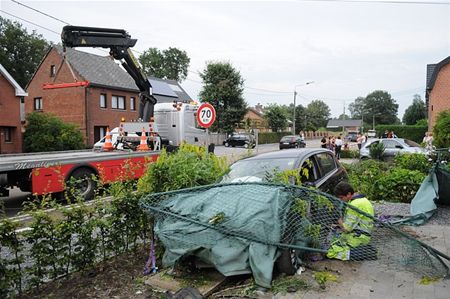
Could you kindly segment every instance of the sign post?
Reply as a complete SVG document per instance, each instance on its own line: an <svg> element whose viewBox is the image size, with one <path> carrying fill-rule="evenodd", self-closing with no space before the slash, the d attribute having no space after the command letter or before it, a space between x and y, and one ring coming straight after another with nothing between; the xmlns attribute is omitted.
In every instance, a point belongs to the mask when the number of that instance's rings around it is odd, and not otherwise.
<svg viewBox="0 0 450 299"><path fill-rule="evenodd" d="M208 128L214 123L216 116L216 112L213 106L212 105L208 103L204 103L198 108L196 117L199 125L200 126L204 128Z"/></svg>

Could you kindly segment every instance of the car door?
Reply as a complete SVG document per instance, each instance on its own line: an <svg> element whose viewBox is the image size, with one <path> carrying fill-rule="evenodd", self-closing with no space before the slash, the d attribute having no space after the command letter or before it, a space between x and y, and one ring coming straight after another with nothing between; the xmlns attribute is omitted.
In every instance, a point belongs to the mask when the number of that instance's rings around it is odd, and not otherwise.
<svg viewBox="0 0 450 299"><path fill-rule="evenodd" d="M316 182L315 181L315 186L324 192L328 193L333 194L333 190L335 185L342 179L341 170L338 166L339 165L334 156L331 152L321 152L313 155L313 157L316 161L316 164L318 168L318 172L319 176Z"/></svg>
<svg viewBox="0 0 450 299"><path fill-rule="evenodd" d="M382 140L382 142L385 148L384 156L387 157L393 157L400 152L401 149L403 148L400 143L393 139L384 139L386 140Z"/></svg>

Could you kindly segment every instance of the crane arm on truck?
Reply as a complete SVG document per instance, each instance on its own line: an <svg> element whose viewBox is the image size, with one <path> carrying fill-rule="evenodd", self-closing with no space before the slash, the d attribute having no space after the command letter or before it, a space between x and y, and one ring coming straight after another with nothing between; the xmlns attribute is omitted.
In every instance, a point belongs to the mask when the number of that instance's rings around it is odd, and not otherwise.
<svg viewBox="0 0 450 299"><path fill-rule="evenodd" d="M130 35L124 30L120 29L101 28L91 27L73 26L69 25L64 27L61 35L62 39L62 43L64 47L98 47L110 49L110 54L113 58L121 61L124 68L134 80L140 91L140 101L139 118L146 123L154 114L154 106L157 102L152 93L152 86L148 79L143 73L139 64L130 49L136 44L137 39L132 39Z"/></svg>

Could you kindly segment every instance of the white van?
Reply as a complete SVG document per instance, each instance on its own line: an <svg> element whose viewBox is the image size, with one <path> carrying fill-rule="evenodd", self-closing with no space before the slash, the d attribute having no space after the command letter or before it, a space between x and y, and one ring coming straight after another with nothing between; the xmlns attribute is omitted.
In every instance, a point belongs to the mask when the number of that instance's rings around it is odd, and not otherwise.
<svg viewBox="0 0 450 299"><path fill-rule="evenodd" d="M376 131L374 130L368 130L368 132L367 136L370 138L376 138Z"/></svg>
<svg viewBox="0 0 450 299"><path fill-rule="evenodd" d="M174 107L174 103L159 103L155 105L154 114L154 130L161 138L163 145L179 146L183 141L187 143L202 146L207 145L208 137L206 130L198 126L196 118L196 114L199 106L194 104L188 104L184 103ZM134 139L135 142L139 143L139 135L142 127L149 127L149 123L128 122L123 124L127 133L127 137L120 137L119 128L115 128L110 131L113 146L119 138ZM94 144L94 150L101 150L105 141L105 136L102 139ZM120 141L117 145L117 149L123 149L123 145Z"/></svg>

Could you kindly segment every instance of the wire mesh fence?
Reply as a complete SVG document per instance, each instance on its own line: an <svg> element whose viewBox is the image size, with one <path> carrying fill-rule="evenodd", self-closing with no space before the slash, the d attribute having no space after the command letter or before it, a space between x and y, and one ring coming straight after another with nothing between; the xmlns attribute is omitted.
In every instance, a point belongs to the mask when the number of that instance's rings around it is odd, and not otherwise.
<svg viewBox="0 0 450 299"><path fill-rule="evenodd" d="M448 257L395 227L383 222L328 194L309 188L293 186L258 183L229 184L212 185L170 192L151 194L141 198L141 206L149 213L155 216L155 231L166 248L164 259L166 265L174 265L184 254L194 254L214 264L218 270L228 269L230 273L241 273L245 267L250 268L253 273L271 269L268 262L269 269L263 269L251 261L271 260L271 267L284 251L290 252L288 261L294 266L309 258L312 253L328 254L333 245L339 244L346 232L340 231L337 227L338 219L345 217L351 209L370 221L370 232L351 232L353 237L365 239L356 246L346 245L349 252L348 260L374 260L390 268L409 271L423 275L436 277L448 275L448 267L445 261ZM256 243L263 246L261 252L252 249ZM229 261L237 264L230 269Z"/></svg>

